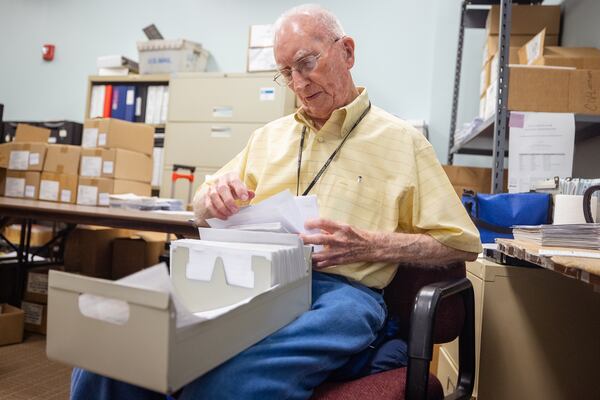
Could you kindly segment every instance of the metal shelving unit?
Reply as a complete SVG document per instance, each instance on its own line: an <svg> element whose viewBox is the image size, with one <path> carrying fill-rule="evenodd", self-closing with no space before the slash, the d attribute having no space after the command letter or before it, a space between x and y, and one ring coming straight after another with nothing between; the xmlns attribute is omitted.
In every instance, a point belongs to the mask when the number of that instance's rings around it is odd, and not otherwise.
<svg viewBox="0 0 600 400"><path fill-rule="evenodd" d="M508 103L508 63L510 40L512 4L540 4L544 0L464 0L462 5L455 72L454 87L448 150L448 165L453 163L454 154L484 155L493 157L492 170L492 193L502 193L502 184L504 177L504 159L508 154L508 120L509 116ZM498 103L495 115L486 120L470 134L456 143L454 135L456 128L464 36L465 28L484 29L489 9L479 8L483 6L500 4L500 22L499 45L500 54L498 70ZM576 130L576 143L598 135L600 122L600 115L591 115L575 114Z"/></svg>

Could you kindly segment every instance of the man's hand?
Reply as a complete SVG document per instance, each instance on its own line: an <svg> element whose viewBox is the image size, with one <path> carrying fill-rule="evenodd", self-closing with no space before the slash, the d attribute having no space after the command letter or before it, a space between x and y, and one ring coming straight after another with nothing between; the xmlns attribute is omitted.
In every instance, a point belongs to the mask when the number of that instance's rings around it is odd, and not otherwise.
<svg viewBox="0 0 600 400"><path fill-rule="evenodd" d="M236 204L235 200L248 201L255 197L255 193L247 188L245 184L240 180L237 173L233 172L222 175L214 184L207 187L206 190L197 193L194 200L194 209L196 221L199 225L203 223L205 219L213 217L225 220L226 219L239 211L239 207Z"/></svg>
<svg viewBox="0 0 600 400"><path fill-rule="evenodd" d="M322 232L318 234L304 234L300 235L305 244L319 245L323 245L324 249L320 252L313 254L312 258L313 266L320 268L336 265L346 264L363 261L372 261L375 257L375 234L371 232L353 227L347 224L342 224L326 219L313 219L306 221L305 226L306 230L317 229L321 229Z"/></svg>

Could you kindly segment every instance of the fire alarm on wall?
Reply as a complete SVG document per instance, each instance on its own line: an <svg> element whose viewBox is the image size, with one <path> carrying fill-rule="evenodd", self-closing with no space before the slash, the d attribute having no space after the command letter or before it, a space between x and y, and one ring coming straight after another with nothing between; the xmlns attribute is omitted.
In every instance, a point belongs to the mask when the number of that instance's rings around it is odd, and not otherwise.
<svg viewBox="0 0 600 400"><path fill-rule="evenodd" d="M55 45L51 44L44 44L42 50L43 59L46 61L52 61L54 57L55 47Z"/></svg>

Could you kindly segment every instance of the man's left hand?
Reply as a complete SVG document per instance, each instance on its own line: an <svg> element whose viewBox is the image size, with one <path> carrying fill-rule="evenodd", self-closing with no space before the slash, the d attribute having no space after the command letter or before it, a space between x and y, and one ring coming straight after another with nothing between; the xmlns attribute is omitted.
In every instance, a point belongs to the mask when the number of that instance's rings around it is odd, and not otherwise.
<svg viewBox="0 0 600 400"><path fill-rule="evenodd" d="M326 219L310 219L305 224L306 230L320 229L322 233L314 234L302 234L300 236L304 243L308 245L323 245L324 249L320 252L313 254L312 258L313 266L318 268L364 261L375 261L376 249L377 249L375 233L360 229L346 224L342 224Z"/></svg>

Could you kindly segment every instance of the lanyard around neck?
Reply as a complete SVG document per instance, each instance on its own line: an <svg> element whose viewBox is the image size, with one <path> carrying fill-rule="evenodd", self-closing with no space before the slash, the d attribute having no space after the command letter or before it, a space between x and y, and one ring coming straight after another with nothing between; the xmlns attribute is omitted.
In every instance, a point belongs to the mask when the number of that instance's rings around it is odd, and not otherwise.
<svg viewBox="0 0 600 400"><path fill-rule="evenodd" d="M371 108L371 102L369 102L368 106L363 112L350 129L346 134L340 143L334 151L329 157L303 193L302 196L307 195L317 182L328 167L335 157L339 152L346 141L352 132L356 127L364 118L368 113ZM302 156L303 147L307 129L305 125L302 130L298 156L297 171L297 186L296 195L299 195L300 175Z"/></svg>

